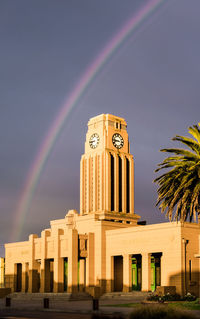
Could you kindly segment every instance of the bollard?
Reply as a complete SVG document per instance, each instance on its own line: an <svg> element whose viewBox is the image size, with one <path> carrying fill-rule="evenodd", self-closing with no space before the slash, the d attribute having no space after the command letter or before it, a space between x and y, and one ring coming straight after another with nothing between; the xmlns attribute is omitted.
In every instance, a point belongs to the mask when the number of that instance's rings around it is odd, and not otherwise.
<svg viewBox="0 0 200 319"><path fill-rule="evenodd" d="M49 298L44 298L43 301L43 307L46 309L50 308L49 307Z"/></svg>
<svg viewBox="0 0 200 319"><path fill-rule="evenodd" d="M11 298L7 297L6 298L5 302L6 300L6 307L10 307L11 305Z"/></svg>
<svg viewBox="0 0 200 319"><path fill-rule="evenodd" d="M99 310L99 300L97 299L93 299L93 311Z"/></svg>

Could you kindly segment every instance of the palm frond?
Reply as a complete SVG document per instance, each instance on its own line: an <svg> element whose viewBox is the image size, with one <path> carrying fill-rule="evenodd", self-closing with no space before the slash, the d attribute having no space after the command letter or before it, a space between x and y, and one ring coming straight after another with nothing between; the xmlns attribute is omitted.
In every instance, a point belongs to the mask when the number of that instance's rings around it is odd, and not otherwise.
<svg viewBox="0 0 200 319"><path fill-rule="evenodd" d="M156 206L158 206L162 213L165 213L169 220L178 220L185 221L188 217L190 221L196 218L196 214L200 213L200 129L196 124L195 126L188 128L189 132L195 139L177 135L171 140L180 142L187 146L190 150L179 148L160 149L163 152L172 153L173 155L166 158L158 166L155 172L157 172L163 169L167 171L153 181L159 185L157 190L158 196Z"/></svg>

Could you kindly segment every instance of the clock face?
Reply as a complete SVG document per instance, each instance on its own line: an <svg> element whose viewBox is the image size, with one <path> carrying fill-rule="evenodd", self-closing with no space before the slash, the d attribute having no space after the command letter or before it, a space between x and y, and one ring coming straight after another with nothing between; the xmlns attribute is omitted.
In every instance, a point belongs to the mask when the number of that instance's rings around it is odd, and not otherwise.
<svg viewBox="0 0 200 319"><path fill-rule="evenodd" d="M115 133L112 138L113 145L118 149L122 148L124 144L124 142L123 138L120 134L116 133Z"/></svg>
<svg viewBox="0 0 200 319"><path fill-rule="evenodd" d="M100 139L98 134L97 133L93 133L95 134L92 134L89 140L89 143L90 147L94 149L95 148L96 148L99 143L99 141Z"/></svg>

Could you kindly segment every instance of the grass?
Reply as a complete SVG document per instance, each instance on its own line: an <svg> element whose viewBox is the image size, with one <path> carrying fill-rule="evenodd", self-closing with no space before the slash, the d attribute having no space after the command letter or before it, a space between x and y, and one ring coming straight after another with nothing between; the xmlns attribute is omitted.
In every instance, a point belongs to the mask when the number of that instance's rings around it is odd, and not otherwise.
<svg viewBox="0 0 200 319"><path fill-rule="evenodd" d="M125 304L114 304L102 305L105 307L121 307L132 308L130 307L134 308L142 305L139 303L127 303Z"/></svg>
<svg viewBox="0 0 200 319"><path fill-rule="evenodd" d="M192 313L175 308L168 308L168 306L158 305L153 304L155 305L154 306L150 305L141 306L133 310L134 311L130 314L129 319L177 319L194 319L195 317Z"/></svg>
<svg viewBox="0 0 200 319"><path fill-rule="evenodd" d="M189 302L188 301L172 302L167 302L168 307L173 308L171 309L178 308L184 310L200 310L200 305L198 299L197 300ZM141 306L141 304L139 303L128 303L124 304L111 304L105 305L103 306L110 307L118 307L135 308ZM151 304L152 303L148 304L151 305Z"/></svg>
<svg viewBox="0 0 200 319"><path fill-rule="evenodd" d="M189 302L187 301L182 302L178 302L168 303L168 306L171 308L188 309L186 310L200 310L200 306L198 298L197 300Z"/></svg>

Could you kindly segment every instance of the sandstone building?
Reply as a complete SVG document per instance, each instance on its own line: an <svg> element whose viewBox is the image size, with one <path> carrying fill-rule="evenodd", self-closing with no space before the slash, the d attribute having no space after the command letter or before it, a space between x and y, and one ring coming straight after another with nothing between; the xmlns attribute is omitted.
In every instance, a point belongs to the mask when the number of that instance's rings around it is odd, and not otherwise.
<svg viewBox="0 0 200 319"><path fill-rule="evenodd" d="M5 244L5 277L6 287L10 287L12 291L25 292L71 292L86 291L94 296L113 291L123 291L127 292L132 290L153 291L159 286L175 286L178 293L182 294L189 292L199 295L199 261L198 257L200 228L198 224L192 223L179 224L175 222L150 225L145 225L139 221L140 217L134 211L134 162L130 149L126 123L124 119L110 114L102 114L89 120L85 146L85 152L82 156L80 166L80 214L75 210L70 210L63 219L50 221L50 228L43 230L40 237L34 234L30 235L28 241Z"/></svg>

